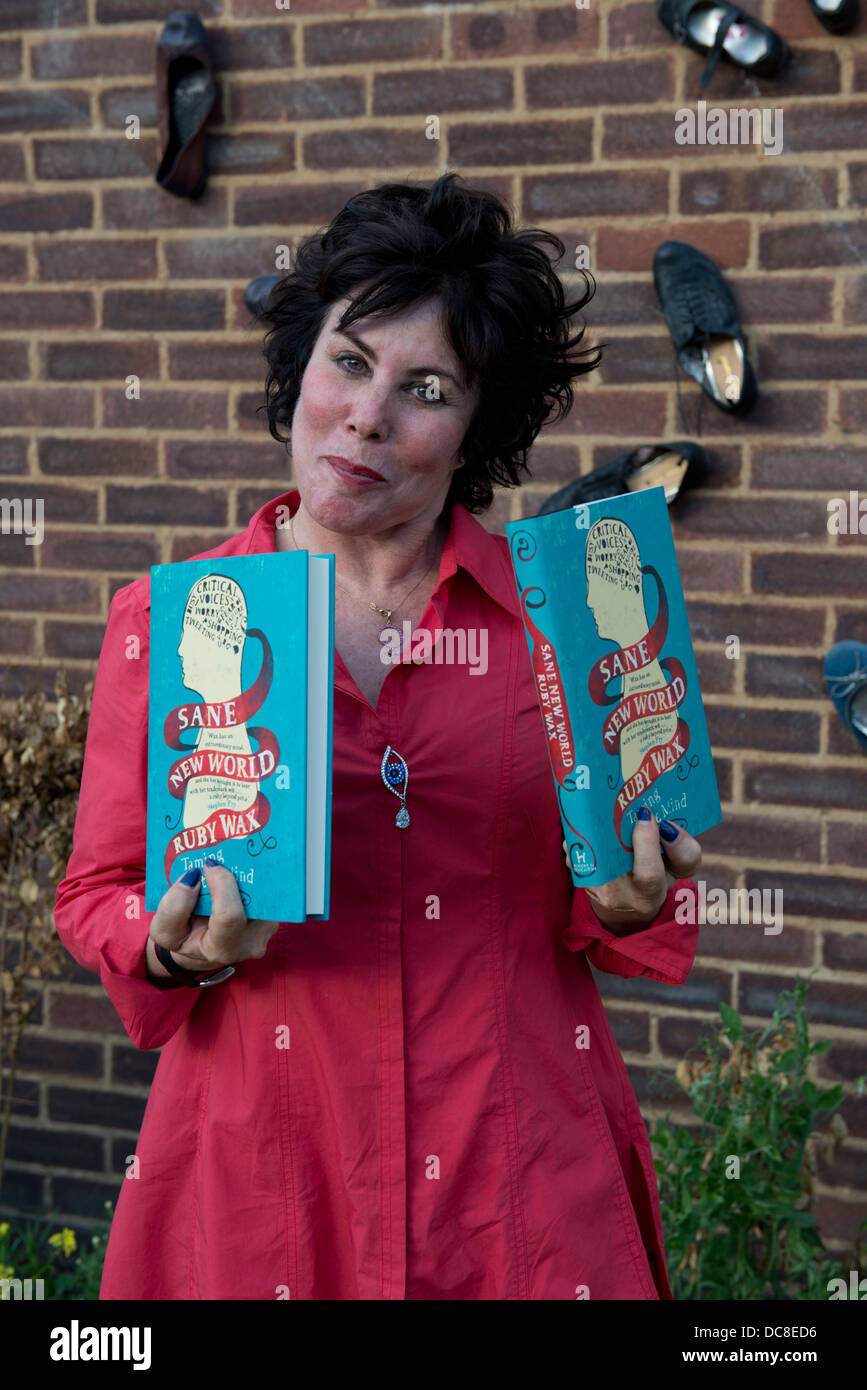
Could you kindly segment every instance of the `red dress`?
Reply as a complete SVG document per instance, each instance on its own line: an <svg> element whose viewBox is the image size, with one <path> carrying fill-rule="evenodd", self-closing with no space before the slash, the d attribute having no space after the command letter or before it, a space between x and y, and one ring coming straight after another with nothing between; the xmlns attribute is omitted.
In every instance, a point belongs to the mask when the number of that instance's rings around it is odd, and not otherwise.
<svg viewBox="0 0 867 1390"><path fill-rule="evenodd" d="M460 664L400 664L388 670L375 712L335 654L332 891L329 921L280 925L263 959L243 961L229 980L210 989L158 988L146 976L144 888L148 686L149 576L121 588L112 600L98 667L72 853L55 901L58 932L77 962L99 974L133 1044L162 1049L137 1146L139 1177L123 1178L107 1252L102 1299L669 1299L657 1190L646 1128L590 968L680 985L692 966L698 929L674 922L674 888L652 926L622 939L609 934L567 872L546 744L506 541L456 503L435 591L419 627L488 630L487 671ZM274 551L276 507L300 503L294 489L266 503L243 531L204 556ZM389 743L408 762L408 829L394 826L399 802L382 784L380 762ZM589 1046L576 1046L580 1026L589 1026Z"/></svg>

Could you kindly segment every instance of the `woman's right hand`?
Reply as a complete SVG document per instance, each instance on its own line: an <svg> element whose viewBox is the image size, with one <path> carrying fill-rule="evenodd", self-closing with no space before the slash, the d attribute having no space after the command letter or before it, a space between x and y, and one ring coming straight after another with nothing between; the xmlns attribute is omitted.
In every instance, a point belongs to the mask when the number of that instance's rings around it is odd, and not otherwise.
<svg viewBox="0 0 867 1390"><path fill-rule="evenodd" d="M190 915L200 891L200 882L190 887L176 880L162 897L150 924L149 941L167 948L179 966L192 972L214 971L247 959L264 957L269 941L281 923L259 919L247 919L235 875L223 865L206 865L204 869L206 883L210 892L213 910L210 916ZM172 978L168 971L164 976L156 976L162 968L148 947L148 970L155 963L153 974L158 978Z"/></svg>

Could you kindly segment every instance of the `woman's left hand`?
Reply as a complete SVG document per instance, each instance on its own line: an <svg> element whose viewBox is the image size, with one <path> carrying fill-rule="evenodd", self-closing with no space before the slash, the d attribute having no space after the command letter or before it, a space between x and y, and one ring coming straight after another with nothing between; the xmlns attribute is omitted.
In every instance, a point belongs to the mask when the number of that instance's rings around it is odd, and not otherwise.
<svg viewBox="0 0 867 1390"><path fill-rule="evenodd" d="M667 821L657 822L651 812L647 819L636 819L633 828L632 846L634 853L633 867L629 872L605 884L586 890L596 916L613 934L628 934L648 926L655 920L672 885L680 879L691 877L701 862L702 854L699 842L684 830ZM563 845L567 868L569 864L566 840Z"/></svg>

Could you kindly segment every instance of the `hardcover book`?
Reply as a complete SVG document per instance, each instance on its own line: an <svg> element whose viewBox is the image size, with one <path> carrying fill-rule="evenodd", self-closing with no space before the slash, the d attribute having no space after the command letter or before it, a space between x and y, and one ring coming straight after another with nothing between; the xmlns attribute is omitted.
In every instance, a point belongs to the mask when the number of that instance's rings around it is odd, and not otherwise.
<svg viewBox="0 0 867 1390"><path fill-rule="evenodd" d="M632 869L631 830L641 804L696 837L723 819L664 489L657 486L505 524L573 879L585 887L604 884Z"/></svg>
<svg viewBox="0 0 867 1390"><path fill-rule="evenodd" d="M334 650L334 557L301 551L210 558L151 567L151 630L149 690L146 910L155 911L164 893L181 875L212 857L235 874L247 919L296 922L329 916ZM194 914L210 916L213 902L203 874Z"/></svg>

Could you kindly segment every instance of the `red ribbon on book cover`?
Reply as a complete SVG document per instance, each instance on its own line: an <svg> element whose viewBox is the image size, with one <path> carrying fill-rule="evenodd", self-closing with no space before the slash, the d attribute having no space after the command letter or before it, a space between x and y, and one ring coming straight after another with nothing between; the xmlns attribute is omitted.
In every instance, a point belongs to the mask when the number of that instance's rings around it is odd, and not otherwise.
<svg viewBox="0 0 867 1390"><path fill-rule="evenodd" d="M175 762L169 770L167 790L172 797L183 800L190 781L199 776L218 777L227 781L256 782L271 775L279 763L279 744L273 731L263 726L249 726L245 732L259 743L256 751L246 754L215 748L200 750L183 742L182 734L191 730L222 729L245 725L265 702L273 680L273 653L265 632L251 627L246 636L259 638L263 648L262 666L255 683L229 701L186 703L171 710L164 721L164 739L168 747L185 751L185 756ZM211 849L228 840L241 838L263 828L270 819L270 804L260 788L253 806L239 812L229 808L218 808L199 824L184 828L168 842L164 858L165 879L170 883L172 866L179 856L200 849ZM226 759L232 763L232 771L226 771Z"/></svg>
<svg viewBox="0 0 867 1390"><path fill-rule="evenodd" d="M591 669L588 680L589 693L595 704L616 706L605 719L602 736L606 751L614 755L619 754L622 732L637 720L676 711L683 702L686 692L686 677L683 664L674 657L661 659L658 664L672 678L666 684L647 690L612 696L606 695L606 687L611 681L641 670L657 659L667 636L669 609L664 586L656 570L650 565L642 567L642 573L654 577L658 594L658 615L645 637L598 660ZM689 728L679 715L675 732L667 742L649 749L635 773L625 783L616 797L613 820L619 841L626 850L632 848L622 840L621 827L624 814L635 801L643 798L657 780L683 757L689 746Z"/></svg>

